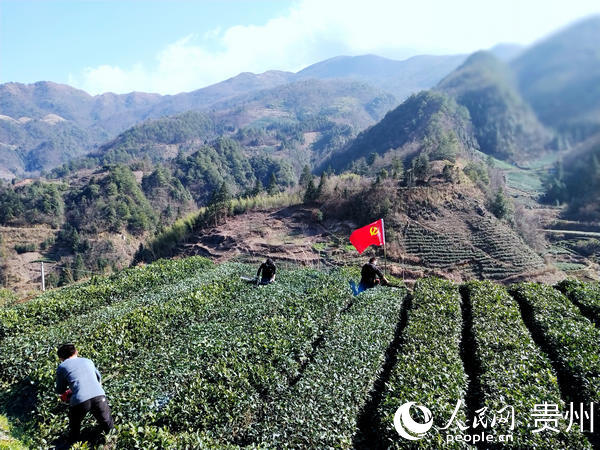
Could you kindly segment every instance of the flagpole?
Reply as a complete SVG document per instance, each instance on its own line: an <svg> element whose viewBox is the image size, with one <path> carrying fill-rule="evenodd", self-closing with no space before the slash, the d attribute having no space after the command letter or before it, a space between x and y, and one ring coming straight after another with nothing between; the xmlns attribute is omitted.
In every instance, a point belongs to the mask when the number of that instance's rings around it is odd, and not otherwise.
<svg viewBox="0 0 600 450"><path fill-rule="evenodd" d="M387 264L386 249L385 230L384 224L384 220L383 218L381 219L382 225L383 244L384 258L384 276L387 272Z"/></svg>

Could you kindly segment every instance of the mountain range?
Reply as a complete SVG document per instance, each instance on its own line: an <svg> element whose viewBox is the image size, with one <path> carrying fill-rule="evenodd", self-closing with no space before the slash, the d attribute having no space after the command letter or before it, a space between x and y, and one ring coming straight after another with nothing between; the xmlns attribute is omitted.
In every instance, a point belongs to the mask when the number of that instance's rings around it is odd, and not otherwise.
<svg viewBox="0 0 600 450"><path fill-rule="evenodd" d="M302 99L304 109L313 110L320 108L309 104L311 100L326 102L330 96L315 82L322 81L334 85L334 80L367 84L388 94L392 101L384 101L382 105L390 109L411 93L429 88L464 60L465 55L439 56L417 56L404 61L397 61L372 55L348 57L343 56L316 63L296 73L280 71L268 71L261 74L243 73L219 83L192 92L173 95L162 95L136 92L120 95L109 93L92 96L83 91L66 85L43 81L32 84L6 83L0 86L0 178L31 175L53 168L85 154L130 127L143 121L181 113L192 110L232 110L239 104L260 103L263 95L266 101L282 93L282 86L291 85L285 89L287 95L301 97L309 91L312 82L321 98ZM379 118L376 111L374 117L361 117L352 125L359 129L372 124ZM352 87L344 96L353 100ZM292 93L297 87L297 94Z"/></svg>
<svg viewBox="0 0 600 450"><path fill-rule="evenodd" d="M410 95L426 89L435 89L469 112L468 124L479 150L502 159L518 162L547 151L569 148L600 132L600 54L595 43L600 41L600 17L591 17L556 33L528 48L501 44L488 51L471 55L419 56L399 61L372 55L335 57L312 65L298 72L268 71L261 74L244 73L214 85L191 92L165 96L138 92L121 95L109 93L93 96L72 87L49 82L31 84L7 83L0 86L0 178L29 176L58 167L92 152L97 155L122 144L120 133L145 121L192 111L203 111L214 129L204 140L250 128L278 128L278 139L267 139L272 145L253 146L256 151L283 145L293 127L300 127L310 142L304 146L313 147L322 136L323 129L313 125L321 118L350 130L342 132L346 138L336 139L321 144L326 149L317 157L303 153L296 165L321 163L334 152L337 158L346 157L365 158L357 149L370 140L362 136L355 143L348 140L363 130L372 136L377 132L368 130ZM367 151L379 153L424 137L422 130L415 134L409 130L398 142L390 141L388 149L374 148ZM402 123L391 125L391 117L377 127L380 133L384 125L408 129L410 118L405 117ZM335 161L335 167L347 167L353 160ZM461 125L452 131L457 137L463 134ZM443 125L450 131L452 120ZM128 145L141 148L134 140ZM301 125L312 120L312 126Z"/></svg>

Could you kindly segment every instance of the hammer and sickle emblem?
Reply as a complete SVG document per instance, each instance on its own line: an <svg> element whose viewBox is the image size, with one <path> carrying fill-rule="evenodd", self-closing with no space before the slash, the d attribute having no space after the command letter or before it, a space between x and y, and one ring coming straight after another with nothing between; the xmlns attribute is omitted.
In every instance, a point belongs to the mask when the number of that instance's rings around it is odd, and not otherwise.
<svg viewBox="0 0 600 450"><path fill-rule="evenodd" d="M379 234L379 230L378 227L374 226L370 228L370 234L371 236L375 236L375 235Z"/></svg>

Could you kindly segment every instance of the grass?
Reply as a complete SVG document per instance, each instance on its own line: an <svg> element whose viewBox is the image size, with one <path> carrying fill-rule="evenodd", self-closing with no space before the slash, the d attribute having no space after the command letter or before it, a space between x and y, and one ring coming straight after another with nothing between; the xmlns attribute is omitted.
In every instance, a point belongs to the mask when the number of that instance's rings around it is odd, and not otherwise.
<svg viewBox="0 0 600 450"><path fill-rule="evenodd" d="M507 183L509 187L532 193L539 193L543 191L543 186L540 177L536 172L516 169L511 171L506 174L507 178Z"/></svg>
<svg viewBox="0 0 600 450"><path fill-rule="evenodd" d="M313 243L313 249L316 251L321 252L327 249L328 248L328 244L323 242Z"/></svg>
<svg viewBox="0 0 600 450"><path fill-rule="evenodd" d="M549 152L539 158L534 159L525 162L521 164L521 166L530 169L537 169L546 168L552 165L559 160L561 156L561 152Z"/></svg>
<svg viewBox="0 0 600 450"><path fill-rule="evenodd" d="M574 271L584 269L587 267L585 264L576 263L562 262L559 262L555 263L556 267L563 271Z"/></svg>

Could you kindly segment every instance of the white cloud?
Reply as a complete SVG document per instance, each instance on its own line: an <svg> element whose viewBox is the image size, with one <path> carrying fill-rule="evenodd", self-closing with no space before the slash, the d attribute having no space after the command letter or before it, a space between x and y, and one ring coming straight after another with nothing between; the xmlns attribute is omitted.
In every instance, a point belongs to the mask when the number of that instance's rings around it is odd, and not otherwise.
<svg viewBox="0 0 600 450"><path fill-rule="evenodd" d="M339 54L355 54L374 53L391 56L406 56L417 53L448 53L469 52L501 42L528 43L576 18L590 12L590 2L573 0L569 2L537 0L533 1L511 0L492 2L477 0L461 0L449 1L421 0L417 2L402 0L300 0L283 16L273 18L261 25L237 25L224 30L216 28L203 34L186 36L157 52L156 59L152 64L137 63L127 68L108 65L87 68L78 76L69 77L71 83L91 93L144 91L170 94L193 90L222 80L244 71L259 73L271 69L296 71L319 60Z"/></svg>

